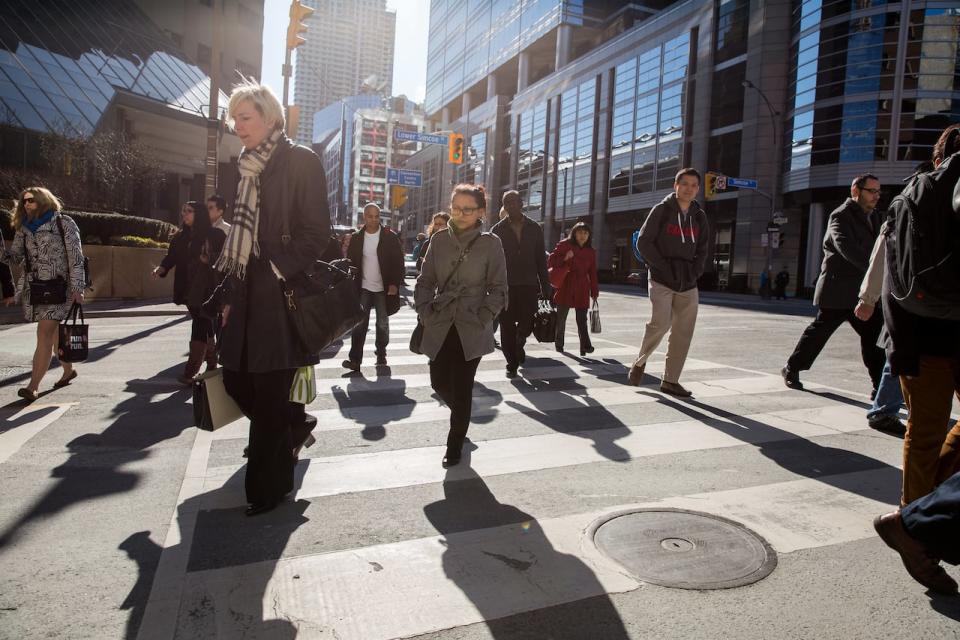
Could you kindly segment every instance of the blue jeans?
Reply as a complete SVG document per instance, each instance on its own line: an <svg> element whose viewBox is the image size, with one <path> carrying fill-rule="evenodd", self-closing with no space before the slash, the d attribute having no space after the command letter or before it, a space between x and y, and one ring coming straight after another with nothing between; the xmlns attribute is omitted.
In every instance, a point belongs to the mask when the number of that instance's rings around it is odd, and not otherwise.
<svg viewBox="0 0 960 640"><path fill-rule="evenodd" d="M888 359L884 366L873 404L867 415L868 419L885 415L897 415L904 402L899 377L891 375L891 367Z"/></svg>
<svg viewBox="0 0 960 640"><path fill-rule="evenodd" d="M360 300L364 313L364 319L353 331L351 335L351 348L349 352L349 360L356 362L362 362L363 348L368 330L370 313L373 307L376 311L375 350L377 356L385 356L389 338L389 325L386 304L386 291L373 292L361 289Z"/></svg>

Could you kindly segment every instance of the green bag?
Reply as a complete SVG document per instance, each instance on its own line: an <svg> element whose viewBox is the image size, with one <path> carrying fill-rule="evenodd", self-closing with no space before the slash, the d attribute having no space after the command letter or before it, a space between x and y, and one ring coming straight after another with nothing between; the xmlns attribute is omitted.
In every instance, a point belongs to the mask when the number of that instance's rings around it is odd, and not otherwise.
<svg viewBox="0 0 960 640"><path fill-rule="evenodd" d="M313 402L317 398L316 373L313 365L297 368L290 391L289 401L297 403L307 405Z"/></svg>

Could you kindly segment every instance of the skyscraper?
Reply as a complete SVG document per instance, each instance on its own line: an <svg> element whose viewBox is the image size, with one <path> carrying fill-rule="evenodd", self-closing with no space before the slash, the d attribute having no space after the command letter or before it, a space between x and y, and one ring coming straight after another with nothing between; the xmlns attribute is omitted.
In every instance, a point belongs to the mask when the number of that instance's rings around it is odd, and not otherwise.
<svg viewBox="0 0 960 640"><path fill-rule="evenodd" d="M315 8L315 13L307 19L308 30L305 43L297 49L295 66L294 103L300 107L301 115L296 137L298 142L309 145L313 142L313 113L342 98L364 92L372 92L387 96L392 93L392 85L396 13L387 10L385 0L304 0L305 5Z"/></svg>

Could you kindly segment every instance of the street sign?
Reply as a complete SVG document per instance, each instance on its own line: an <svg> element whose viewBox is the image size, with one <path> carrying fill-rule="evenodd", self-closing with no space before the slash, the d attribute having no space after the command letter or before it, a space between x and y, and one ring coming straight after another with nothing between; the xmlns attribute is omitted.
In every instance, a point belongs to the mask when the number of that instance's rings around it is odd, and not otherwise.
<svg viewBox="0 0 960 640"><path fill-rule="evenodd" d="M407 187L422 187L422 174L420 170L408 170L393 168L387 168L387 184L395 184Z"/></svg>
<svg viewBox="0 0 960 640"><path fill-rule="evenodd" d="M781 213L777 213L772 217L772 221L774 224L781 225L785 224L789 221L787 217Z"/></svg>
<svg viewBox="0 0 960 640"><path fill-rule="evenodd" d="M770 232L778 232L780 229L778 225L776 224L768 224L767 231Z"/></svg>
<svg viewBox="0 0 960 640"><path fill-rule="evenodd" d="M716 185L715 187L717 191L723 191L727 189L728 184L728 180L727 176L719 175L716 178Z"/></svg>
<svg viewBox="0 0 960 640"><path fill-rule="evenodd" d="M726 182L728 187L735 187L739 188L756 190L758 186L757 180L727 177Z"/></svg>
<svg viewBox="0 0 960 640"><path fill-rule="evenodd" d="M394 138L398 141L409 141L418 142L426 144L436 144L449 145L449 135L437 135L399 129L394 129Z"/></svg>

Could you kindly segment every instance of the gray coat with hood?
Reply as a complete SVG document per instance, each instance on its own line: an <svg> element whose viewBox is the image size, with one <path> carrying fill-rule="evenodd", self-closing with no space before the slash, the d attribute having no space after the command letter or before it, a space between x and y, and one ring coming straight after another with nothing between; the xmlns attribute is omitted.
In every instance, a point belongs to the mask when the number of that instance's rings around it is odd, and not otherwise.
<svg viewBox="0 0 960 640"><path fill-rule="evenodd" d="M436 358L451 327L456 326L466 360L472 360L494 351L494 319L505 306L508 290L505 257L499 237L490 233L482 233L479 226L458 236L449 228L438 232L432 236L414 292L415 307L424 325L421 349L432 361ZM454 268L460 256L474 238L478 238L457 271L450 279L442 293L437 292Z"/></svg>
<svg viewBox="0 0 960 640"><path fill-rule="evenodd" d="M683 292L697 287L697 280L704 272L707 254L709 229L706 214L696 201L692 201L685 215L681 210L675 193L671 193L650 211L640 231L637 247L649 267L652 280L677 292Z"/></svg>

